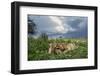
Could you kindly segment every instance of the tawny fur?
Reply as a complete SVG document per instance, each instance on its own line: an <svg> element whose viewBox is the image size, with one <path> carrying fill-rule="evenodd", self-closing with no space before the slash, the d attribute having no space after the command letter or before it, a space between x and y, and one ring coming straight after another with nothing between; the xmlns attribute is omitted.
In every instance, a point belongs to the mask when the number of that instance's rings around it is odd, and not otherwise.
<svg viewBox="0 0 100 76"><path fill-rule="evenodd" d="M48 52L49 54L54 53L65 53L71 50L73 50L77 48L77 46L73 43L67 43L69 44L63 43L50 43L49 46Z"/></svg>

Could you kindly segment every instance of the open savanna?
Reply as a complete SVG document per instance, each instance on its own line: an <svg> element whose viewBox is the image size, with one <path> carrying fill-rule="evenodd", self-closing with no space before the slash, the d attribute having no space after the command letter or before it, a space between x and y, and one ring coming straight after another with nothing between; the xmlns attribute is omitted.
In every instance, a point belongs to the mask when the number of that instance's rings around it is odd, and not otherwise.
<svg viewBox="0 0 100 76"><path fill-rule="evenodd" d="M79 58L83 59L81 58L87 58L88 56L88 48L87 45L88 47L87 43L88 44L86 39L84 38L73 39L69 38L68 40L68 38L64 38L52 39L45 39L39 38L35 39L32 37L28 37L28 58L29 62L31 60L50 60L65 59L81 59ZM57 54L53 53L49 54L48 51L49 47L49 43L73 43L79 47L75 49L67 52L65 53L61 52L63 53L59 53Z"/></svg>

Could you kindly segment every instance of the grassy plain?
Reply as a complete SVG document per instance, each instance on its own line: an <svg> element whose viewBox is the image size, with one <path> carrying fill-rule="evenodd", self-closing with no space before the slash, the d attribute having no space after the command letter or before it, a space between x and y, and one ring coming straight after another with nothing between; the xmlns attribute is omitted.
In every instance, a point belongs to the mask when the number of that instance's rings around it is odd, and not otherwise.
<svg viewBox="0 0 100 76"><path fill-rule="evenodd" d="M87 43L88 44L86 39L67 39L63 38L55 39L44 39L40 38L36 39L29 37L28 40L28 59L29 61L34 60L50 60L65 59L78 59L87 58L88 56L88 48L87 45L88 47ZM66 53L56 54L52 53L50 54L48 53L49 43L54 43L52 42L63 43L75 43L78 47L79 48L70 51Z"/></svg>

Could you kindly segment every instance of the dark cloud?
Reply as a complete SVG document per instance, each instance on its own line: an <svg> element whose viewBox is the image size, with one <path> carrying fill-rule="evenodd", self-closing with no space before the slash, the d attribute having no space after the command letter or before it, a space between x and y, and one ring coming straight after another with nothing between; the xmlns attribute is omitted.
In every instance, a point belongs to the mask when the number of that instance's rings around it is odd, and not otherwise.
<svg viewBox="0 0 100 76"><path fill-rule="evenodd" d="M54 17L52 15L51 19L50 16L42 16L28 15L31 20L37 25L37 31L41 33L43 32L47 33L49 37L59 37L60 36L68 38L76 38L83 37L87 37L87 35L88 29L87 31L88 23L88 18L86 17L72 16L68 16L64 17L66 16L62 17L63 16L56 17L58 16ZM61 30L60 31L60 32L57 31Z"/></svg>

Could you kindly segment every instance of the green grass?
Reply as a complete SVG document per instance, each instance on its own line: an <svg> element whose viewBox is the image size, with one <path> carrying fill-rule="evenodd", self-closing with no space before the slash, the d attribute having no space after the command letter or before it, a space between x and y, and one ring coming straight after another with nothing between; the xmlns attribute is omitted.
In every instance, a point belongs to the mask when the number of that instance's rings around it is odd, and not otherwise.
<svg viewBox="0 0 100 76"><path fill-rule="evenodd" d="M50 40L46 39L45 40L41 38L37 39L31 38L32 37L28 38L28 60L49 60L64 59L74 59L87 58L88 57L88 53L87 40L85 39L48 39ZM66 53L56 54L53 53L49 54L48 53L49 43L53 43L51 42L58 42L59 44L59 42L63 43L61 42L66 43L75 43L78 47L79 48L70 51Z"/></svg>

